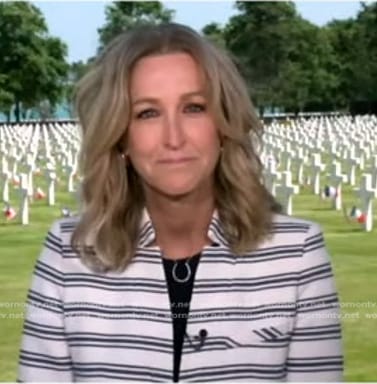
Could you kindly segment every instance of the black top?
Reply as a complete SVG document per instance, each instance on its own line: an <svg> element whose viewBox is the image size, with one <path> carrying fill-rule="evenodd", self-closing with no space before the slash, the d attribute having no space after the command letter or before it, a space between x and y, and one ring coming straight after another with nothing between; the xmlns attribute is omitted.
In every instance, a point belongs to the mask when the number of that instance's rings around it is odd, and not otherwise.
<svg viewBox="0 0 377 384"><path fill-rule="evenodd" d="M180 260L172 260L163 258L163 262L168 288L173 320L174 357L173 358L173 382L179 382L179 377L180 363L184 338L186 331L186 327L195 274L201 253L199 253L191 257ZM174 264L177 264L175 268L176 276L179 280L187 278L189 272L188 267L191 269L191 275L187 282L176 282L173 278L173 270ZM186 261L189 265L185 265Z"/></svg>

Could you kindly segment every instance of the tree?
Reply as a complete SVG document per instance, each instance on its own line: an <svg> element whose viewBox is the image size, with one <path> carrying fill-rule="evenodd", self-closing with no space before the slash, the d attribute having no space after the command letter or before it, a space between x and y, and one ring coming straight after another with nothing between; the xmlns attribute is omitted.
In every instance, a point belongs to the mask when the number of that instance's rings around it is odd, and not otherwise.
<svg viewBox="0 0 377 384"><path fill-rule="evenodd" d="M325 30L316 26L298 15L294 3L290 2L237 2L236 6L240 13L232 17L222 32L227 47L237 58L240 63L248 83L251 96L262 114L265 107L280 107L297 112L307 110L313 110L333 108L340 103L336 92L339 84L339 76L337 72L339 65L337 57L328 35ZM219 32L214 28L209 28L212 35L218 36Z"/></svg>
<svg viewBox="0 0 377 384"><path fill-rule="evenodd" d="M68 68L65 58L67 53L67 47L60 39L49 36L46 23L39 9L30 3L24 2L0 2L0 53L0 72L3 92L6 92L6 101L4 105L4 94L1 98L3 107L9 107L10 100L14 103L16 118L19 122L22 107L27 108L34 106L44 100L48 100L53 106L63 97L64 82Z"/></svg>
<svg viewBox="0 0 377 384"><path fill-rule="evenodd" d="M376 2L371 4L362 4L362 7L355 19L339 20L333 21L326 25L324 29L328 36L336 56L338 64L338 70L339 82L336 93L338 97L340 105L360 113L377 111L377 6Z"/></svg>
<svg viewBox="0 0 377 384"><path fill-rule="evenodd" d="M226 48L226 44L224 36L224 29L217 23L213 22L205 26L202 30L202 34L205 36L215 44L223 49Z"/></svg>
<svg viewBox="0 0 377 384"><path fill-rule="evenodd" d="M356 19L355 36L356 45L354 53L354 57L352 69L353 79L353 85L352 90L355 97L355 101L363 102L366 106L367 112L377 111L377 24L377 3L362 4L362 9L358 14ZM375 105L373 109L372 104Z"/></svg>
<svg viewBox="0 0 377 384"><path fill-rule="evenodd" d="M236 1L236 8L241 12L230 19L224 30L224 34L226 45L231 52L239 59L248 82L252 98L262 111L264 106L279 105L280 101L278 97L282 79L281 71L287 59L290 43L290 37L289 33L292 24L297 17L295 6L292 2L244 2Z"/></svg>
<svg viewBox="0 0 377 384"><path fill-rule="evenodd" d="M275 91L275 97L279 106L291 111L303 111L307 105L313 78L312 74L316 61L312 53L315 48L316 42L312 35L317 35L317 28L313 25L305 20L297 16L291 21L289 30L285 32L287 33L286 39L287 43L284 55L284 60L281 61L278 73L277 88Z"/></svg>
<svg viewBox="0 0 377 384"><path fill-rule="evenodd" d="M8 81L7 75L3 74L0 74L0 111L4 111L7 116L7 120L9 123L10 117L10 111L12 104L13 106L14 100L13 95L5 89L7 81Z"/></svg>
<svg viewBox="0 0 377 384"><path fill-rule="evenodd" d="M165 8L160 1L150 1L146 2L138 1L122 1L118 2L114 2L107 6L105 11L106 15L106 21L104 26L98 29L100 40L99 52L116 36L130 28L136 25L143 24L157 24L171 21L174 15L174 11Z"/></svg>
<svg viewBox="0 0 377 384"><path fill-rule="evenodd" d="M353 96L354 80L354 71L355 52L359 49L356 37L356 22L352 19L348 19L346 20L335 20L327 24L323 29L327 35L335 56L336 57L337 67L338 83L335 92L335 98L339 107L348 109Z"/></svg>
<svg viewBox="0 0 377 384"><path fill-rule="evenodd" d="M332 47L327 35L324 30L301 18L296 24L297 35L292 34L292 47L294 51L294 59L290 54L288 59L296 64L301 75L301 82L295 83L290 77L285 80L295 85L300 92L306 96L302 100L297 99L296 104L300 110L325 111L334 109L336 105L336 89L339 81L338 74L338 64Z"/></svg>
<svg viewBox="0 0 377 384"><path fill-rule="evenodd" d="M74 62L70 64L66 84L65 91L65 95L66 103L68 111L71 116L73 115L73 100L75 88L77 83L84 75L89 69L91 64L91 58L86 63L80 60L81 61Z"/></svg>

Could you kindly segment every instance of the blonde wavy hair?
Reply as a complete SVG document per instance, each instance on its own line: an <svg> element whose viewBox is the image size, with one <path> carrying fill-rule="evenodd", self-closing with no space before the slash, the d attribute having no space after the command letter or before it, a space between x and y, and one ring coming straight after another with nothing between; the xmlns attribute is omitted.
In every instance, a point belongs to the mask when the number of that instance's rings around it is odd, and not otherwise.
<svg viewBox="0 0 377 384"><path fill-rule="evenodd" d="M129 83L133 68L140 58L150 55L183 52L190 54L202 69L205 76L209 102L222 141L223 151L215 170L215 202L225 234L233 252L240 254L255 249L270 231L273 212L277 205L262 183L262 166L257 153L261 146L262 126L257 117L244 82L229 55L187 26L171 23L154 26L144 26L126 32L114 39L95 62L90 70L78 84L76 94L76 106L82 130L82 143L80 163L80 170L83 177L81 188L81 210L78 222L72 237L72 246L80 255L84 263L95 270L123 270L131 260L136 250L144 202L142 186L132 164L126 167L120 152L125 149L120 147L127 134L131 109L129 91Z"/></svg>

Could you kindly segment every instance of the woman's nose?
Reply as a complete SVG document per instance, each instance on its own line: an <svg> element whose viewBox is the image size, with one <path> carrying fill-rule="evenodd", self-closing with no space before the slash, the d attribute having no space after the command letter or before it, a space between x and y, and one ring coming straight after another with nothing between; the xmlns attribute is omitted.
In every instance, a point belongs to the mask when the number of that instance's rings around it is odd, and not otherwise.
<svg viewBox="0 0 377 384"><path fill-rule="evenodd" d="M184 144L185 140L185 135L181 119L177 114L173 114L166 116L164 123L164 141L165 145L173 149L179 148Z"/></svg>

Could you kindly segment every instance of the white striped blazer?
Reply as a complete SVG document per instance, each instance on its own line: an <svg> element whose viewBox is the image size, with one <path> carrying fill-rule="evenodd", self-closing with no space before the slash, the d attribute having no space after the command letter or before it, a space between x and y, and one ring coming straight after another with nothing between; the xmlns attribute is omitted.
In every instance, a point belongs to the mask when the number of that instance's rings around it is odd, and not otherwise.
<svg viewBox="0 0 377 384"><path fill-rule="evenodd" d="M339 305L331 265L320 228L316 223L276 214L271 236L255 251L239 256L232 254L215 211L207 234L215 244L205 247L196 273L185 340L183 345L180 376L183 382L241 381L342 381L343 363ZM173 334L170 302L159 248L151 245L156 236L151 221L145 211L135 258L123 273L95 273L85 267L70 246L70 240L77 218L62 219L55 222L48 233L43 249L35 267L31 287L28 294L19 366L19 381L51 381L58 382L124 380L158 382L172 381L173 365ZM206 330L206 338L199 336L202 329Z"/></svg>

